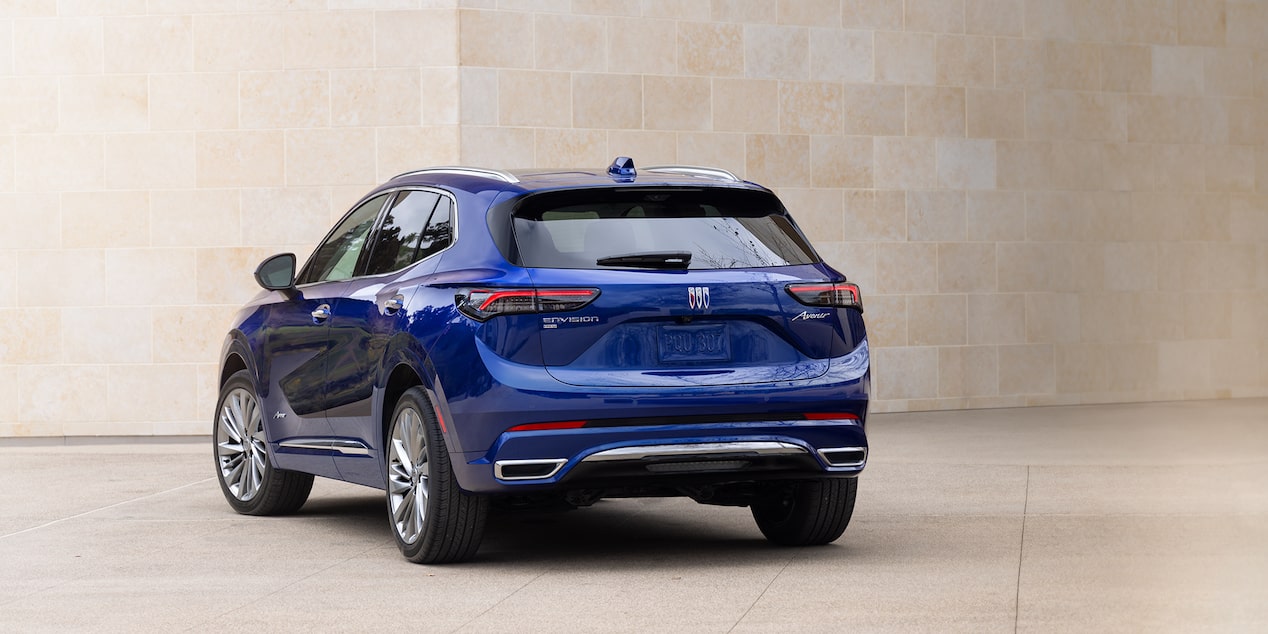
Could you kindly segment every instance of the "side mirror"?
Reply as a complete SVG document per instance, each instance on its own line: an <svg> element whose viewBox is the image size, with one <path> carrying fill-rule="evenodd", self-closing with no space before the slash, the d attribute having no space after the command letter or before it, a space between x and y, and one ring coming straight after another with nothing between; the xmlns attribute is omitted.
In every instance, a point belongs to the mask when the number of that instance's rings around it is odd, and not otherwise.
<svg viewBox="0 0 1268 634"><path fill-rule="evenodd" d="M294 287L295 280L296 256L290 252L271 256L263 261L254 272L255 279L260 286L268 290L286 290Z"/></svg>

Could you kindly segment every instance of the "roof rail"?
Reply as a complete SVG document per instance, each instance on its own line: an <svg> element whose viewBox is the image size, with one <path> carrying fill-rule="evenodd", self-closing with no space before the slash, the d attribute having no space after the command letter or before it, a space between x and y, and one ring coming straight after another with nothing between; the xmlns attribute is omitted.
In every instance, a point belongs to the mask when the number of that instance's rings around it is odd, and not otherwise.
<svg viewBox="0 0 1268 634"><path fill-rule="evenodd" d="M719 178L736 182L742 182L742 180L733 173L727 170L719 168L682 165L661 165L642 168L643 172L657 172L679 174L698 177L706 177Z"/></svg>
<svg viewBox="0 0 1268 634"><path fill-rule="evenodd" d="M475 167L457 166L438 166L405 172L394 176L391 180L407 176L423 174L452 174L500 180L507 183L516 183L520 182L516 176L507 171Z"/></svg>

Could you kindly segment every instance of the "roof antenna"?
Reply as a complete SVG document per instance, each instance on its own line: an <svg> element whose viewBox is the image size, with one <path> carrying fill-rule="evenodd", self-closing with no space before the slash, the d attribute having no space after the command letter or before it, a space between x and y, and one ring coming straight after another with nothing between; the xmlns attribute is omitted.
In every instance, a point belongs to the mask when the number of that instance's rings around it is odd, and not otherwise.
<svg viewBox="0 0 1268 634"><path fill-rule="evenodd" d="M637 175L633 159L629 157L619 156L612 162L607 171L610 176L615 180L625 182L630 182L634 181Z"/></svg>

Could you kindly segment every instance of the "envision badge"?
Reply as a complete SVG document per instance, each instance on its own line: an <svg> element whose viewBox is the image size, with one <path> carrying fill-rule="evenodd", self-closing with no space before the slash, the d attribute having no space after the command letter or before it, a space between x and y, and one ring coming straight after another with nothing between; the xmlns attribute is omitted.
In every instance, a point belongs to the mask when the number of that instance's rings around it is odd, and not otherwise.
<svg viewBox="0 0 1268 634"><path fill-rule="evenodd" d="M696 287L688 287L689 307L694 310L704 310L709 308L710 298L709 287L705 286Z"/></svg>

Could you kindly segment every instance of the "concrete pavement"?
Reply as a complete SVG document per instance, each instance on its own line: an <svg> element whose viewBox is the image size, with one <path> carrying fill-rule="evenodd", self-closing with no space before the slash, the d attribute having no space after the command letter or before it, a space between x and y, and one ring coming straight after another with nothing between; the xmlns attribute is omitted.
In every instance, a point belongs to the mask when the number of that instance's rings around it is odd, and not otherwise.
<svg viewBox="0 0 1268 634"><path fill-rule="evenodd" d="M853 521L842 540L826 548L786 549L767 546L745 509L706 507L681 499L612 500L578 511L501 513L493 517L477 562L426 568L403 561L390 538L380 492L320 479L308 504L295 517L238 517L224 502L213 478L209 442L39 443L0 440L0 631L377 631L841 631L1268 631L1268 398L1218 401L875 415L869 425L872 452Z"/></svg>

